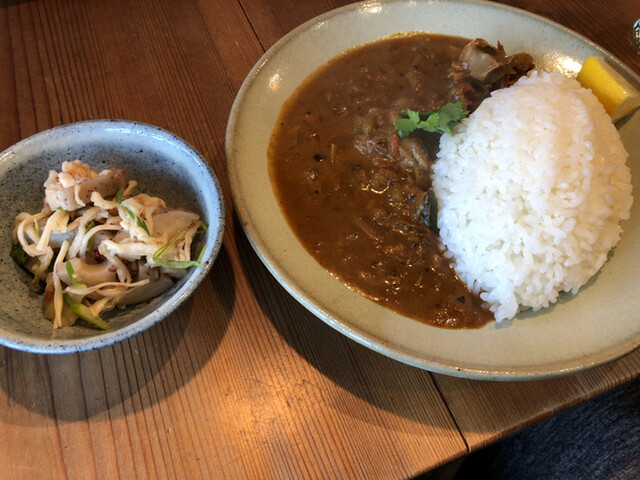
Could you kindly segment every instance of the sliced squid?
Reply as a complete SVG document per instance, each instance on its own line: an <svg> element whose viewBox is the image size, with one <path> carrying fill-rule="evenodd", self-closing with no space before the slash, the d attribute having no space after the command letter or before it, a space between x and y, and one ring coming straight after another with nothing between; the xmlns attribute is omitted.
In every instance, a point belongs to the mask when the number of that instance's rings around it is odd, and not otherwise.
<svg viewBox="0 0 640 480"><path fill-rule="evenodd" d="M91 193L97 192L104 197L113 196L121 189L126 188L126 178L124 170L118 169L105 170L97 174L93 171L82 168L75 162L63 162L62 172L51 171L45 185L45 199L51 209L61 208L67 211L74 211L83 207L91 200Z"/></svg>

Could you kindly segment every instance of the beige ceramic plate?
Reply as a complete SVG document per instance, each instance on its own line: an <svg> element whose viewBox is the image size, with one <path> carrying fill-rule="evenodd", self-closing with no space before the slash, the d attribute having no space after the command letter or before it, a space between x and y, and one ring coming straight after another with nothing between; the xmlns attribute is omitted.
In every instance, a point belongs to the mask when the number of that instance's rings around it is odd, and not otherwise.
<svg viewBox="0 0 640 480"><path fill-rule="evenodd" d="M491 42L502 41L508 52L529 51L539 67L574 75L588 55L602 55L635 86L640 89L640 79L624 65L590 41L556 24L519 10L490 3L445 1L419 1L371 2L349 5L314 19L288 34L264 55L247 78L236 99L229 121L226 146L229 176L235 206L249 239L268 268L293 296L320 318L347 336L381 353L403 362L433 371L465 377L502 380L543 378L571 373L605 363L632 351L640 345L640 202L634 202L630 220L625 223L623 237L606 266L577 296L564 295L558 304L542 312L521 314L513 321L497 325L492 323L479 330L446 330L428 326L396 314L351 291L324 270L304 249L291 231L277 204L269 178L266 152L270 135L284 101L311 72L344 50L397 32L424 31L471 37L482 37ZM633 133L640 131L640 112L618 126L629 154L635 192L640 192L640 143Z"/></svg>

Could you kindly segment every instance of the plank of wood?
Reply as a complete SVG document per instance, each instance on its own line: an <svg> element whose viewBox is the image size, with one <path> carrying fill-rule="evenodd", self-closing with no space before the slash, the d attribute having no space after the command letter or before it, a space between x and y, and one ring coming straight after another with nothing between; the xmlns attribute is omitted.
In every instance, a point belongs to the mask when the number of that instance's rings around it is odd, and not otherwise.
<svg viewBox="0 0 640 480"><path fill-rule="evenodd" d="M262 0L240 0L249 20L254 28L257 36L265 51L285 35L303 23L330 10L355 2L347 0L327 0L302 2L295 0L281 0L277 2L270 2Z"/></svg>
<svg viewBox="0 0 640 480"><path fill-rule="evenodd" d="M410 476L466 452L465 445L429 373L394 362L352 342L319 321L284 292L255 255L231 214L223 248L210 275L190 300L163 323L130 340L96 352L59 356L41 356L0 348L0 460L4 478L218 478L385 478ZM0 132L0 149L24 137L57 124L93 118L118 117L148 122L178 133L203 153L219 175L230 207L223 152L226 121L237 88L264 50L239 4L231 1L170 0L94 1L41 0L0 4L0 47L0 71L12 73L3 83L1 122L18 126ZM273 38L280 33L265 28L263 38Z"/></svg>
<svg viewBox="0 0 640 480"><path fill-rule="evenodd" d="M211 283L199 290L193 300L160 325L131 340L99 351L67 356L39 356L1 349L9 366L2 379L18 385L0 390L0 400L5 406L0 413L0 462L14 467L17 452L30 452L24 462L30 474L43 471L30 460L36 450L41 464L52 470L51 478L76 478L82 471L82 478L133 478L209 478L219 476L254 478L386 478L411 476L466 451L463 442L427 372L394 362L350 341L316 319L282 293L256 258L244 266L250 272L249 283L240 282L237 288L246 291L238 301L219 311L224 301ZM29 427L18 432L9 425L29 421ZM39 376L28 373L39 363L43 366ZM42 450L39 437L48 438L49 449ZM255 312L257 301L263 313Z"/></svg>
<svg viewBox="0 0 640 480"><path fill-rule="evenodd" d="M277 283L253 253L236 220L230 215L222 251L210 275L191 299L163 323L130 340L99 351L65 356L39 356L0 348L0 462L3 478L220 478L407 478L462 454L468 449L458 429L472 448L480 446L570 404L578 402L636 374L640 368L637 354L591 372L553 381L503 384L437 376L391 361L343 337L304 310ZM224 133L233 98L245 75L264 51L290 29L324 11L349 2L272 2L216 0L149 0L121 1L42 0L19 2L0 1L0 83L0 150L39 130L70 121L108 117L130 118L162 126L182 136L204 154L220 177L231 210L225 174ZM599 28L623 29L630 15L623 5L614 5L612 18L594 26L570 7L546 0L511 2L609 40ZM637 59L614 39L606 47L629 63ZM611 8L595 5L597 18ZM449 403L456 426L439 390Z"/></svg>
<svg viewBox="0 0 640 480"><path fill-rule="evenodd" d="M478 449L529 426L536 422L565 410L637 377L640 370L640 349L621 359L596 369L561 378L528 382L494 382L476 381L438 375L433 375L471 451Z"/></svg>

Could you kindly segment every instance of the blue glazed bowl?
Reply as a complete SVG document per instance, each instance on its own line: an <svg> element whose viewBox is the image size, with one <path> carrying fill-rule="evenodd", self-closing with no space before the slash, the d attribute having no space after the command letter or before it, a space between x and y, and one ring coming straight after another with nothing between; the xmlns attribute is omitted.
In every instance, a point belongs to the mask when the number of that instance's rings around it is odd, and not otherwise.
<svg viewBox="0 0 640 480"><path fill-rule="evenodd" d="M3 299L0 303L0 344L20 350L38 353L69 353L90 350L110 345L134 336L164 319L192 294L209 271L221 247L225 221L224 201L217 178L203 157L182 139L160 128L141 123L121 120L95 120L65 125L41 132L17 143L0 154L0 211L4 212L0 220L0 275ZM108 332L77 326L53 330L51 322L44 318L42 295L32 292L29 286L30 276L17 265L10 256L15 215L22 211L33 213L40 211L44 196L43 184L50 170L60 171L61 162L77 159L87 163L96 171L111 168L123 168L128 178L138 181L137 193L143 192L162 198L168 206L192 210L200 214L208 227L201 241L206 247L202 261L206 268L193 268L167 292L147 302L107 313L103 316L113 327Z"/></svg>

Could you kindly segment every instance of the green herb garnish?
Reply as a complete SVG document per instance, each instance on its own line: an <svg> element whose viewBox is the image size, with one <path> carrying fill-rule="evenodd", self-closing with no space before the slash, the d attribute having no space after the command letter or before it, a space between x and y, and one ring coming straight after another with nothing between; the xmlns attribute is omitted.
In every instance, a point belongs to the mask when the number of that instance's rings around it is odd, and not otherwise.
<svg viewBox="0 0 640 480"><path fill-rule="evenodd" d="M204 265L200 263L206 249L206 245L203 246L198 256L197 260L183 261L161 258L162 255L173 245L182 238L191 227L182 229L174 235L174 237L166 244L157 250L152 257L153 261L159 265L171 269L185 269L194 266L200 268L204 268ZM199 231L206 231L206 225L201 221L197 221L197 227Z"/></svg>
<svg viewBox="0 0 640 480"><path fill-rule="evenodd" d="M398 134L402 138L407 138L414 130L419 129L427 132L453 135L452 127L464 119L470 112L463 109L462 102L459 101L454 103L447 103L439 110L428 112L420 112L409 109L402 111L409 118L400 118L395 121L395 128Z"/></svg>

